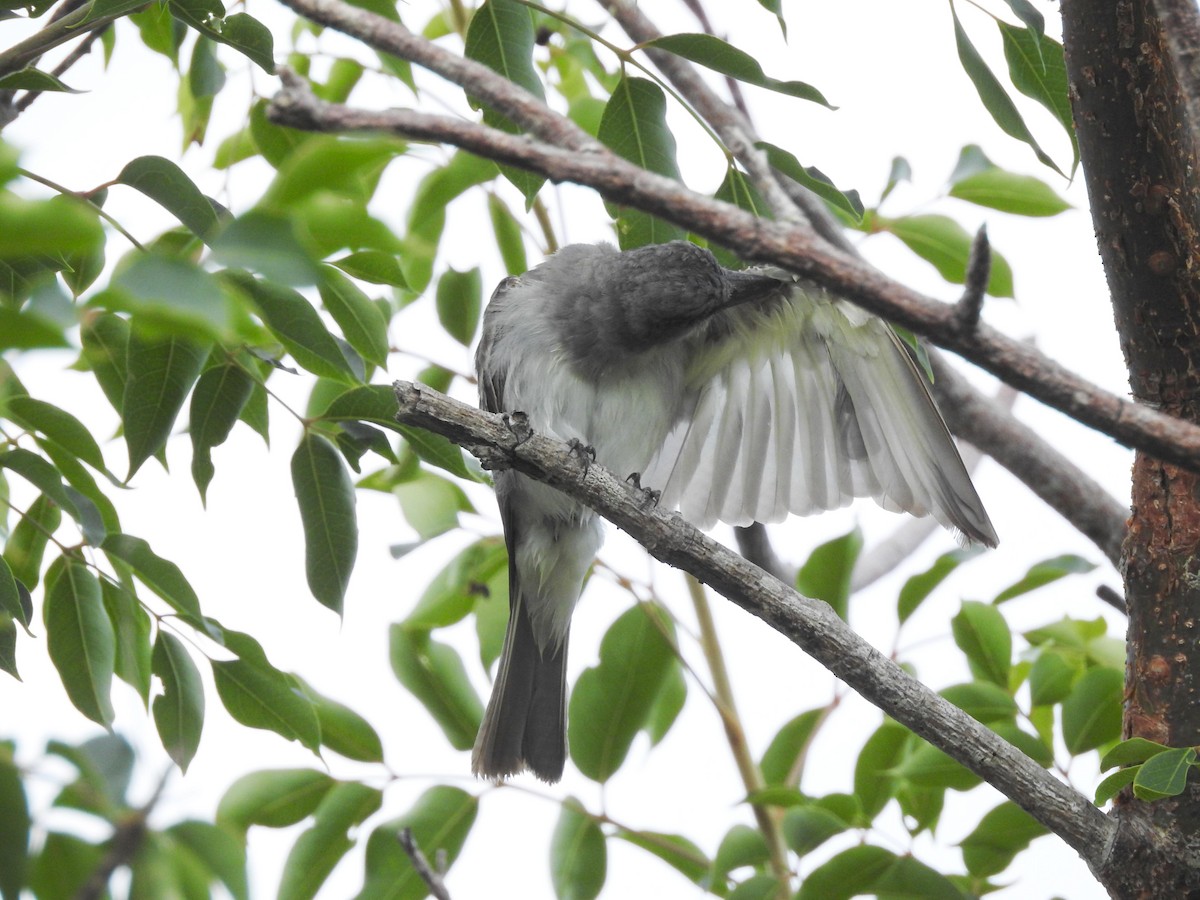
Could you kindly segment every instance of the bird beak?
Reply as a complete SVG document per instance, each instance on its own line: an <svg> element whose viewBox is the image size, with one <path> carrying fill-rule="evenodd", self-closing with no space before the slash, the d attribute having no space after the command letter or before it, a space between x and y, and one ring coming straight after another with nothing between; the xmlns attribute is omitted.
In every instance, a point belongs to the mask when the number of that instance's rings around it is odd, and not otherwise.
<svg viewBox="0 0 1200 900"><path fill-rule="evenodd" d="M724 273L730 288L728 306L734 306L762 299L774 290L782 286L783 282L774 277L745 271L738 271L726 269Z"/></svg>

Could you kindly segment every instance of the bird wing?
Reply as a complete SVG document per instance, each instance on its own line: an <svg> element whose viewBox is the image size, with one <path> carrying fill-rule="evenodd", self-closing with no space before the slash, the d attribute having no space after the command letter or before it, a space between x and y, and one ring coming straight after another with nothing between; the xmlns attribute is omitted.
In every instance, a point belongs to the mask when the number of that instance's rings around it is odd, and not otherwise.
<svg viewBox="0 0 1200 900"><path fill-rule="evenodd" d="M646 485L662 489L662 502L678 506L686 518L705 529L720 521L740 525L841 507L856 497L870 496L887 509L932 516L971 540L994 546L996 535L924 379L902 342L885 322L779 270L773 270L782 287L763 302L735 307L716 315L694 335L682 415L642 478Z"/></svg>

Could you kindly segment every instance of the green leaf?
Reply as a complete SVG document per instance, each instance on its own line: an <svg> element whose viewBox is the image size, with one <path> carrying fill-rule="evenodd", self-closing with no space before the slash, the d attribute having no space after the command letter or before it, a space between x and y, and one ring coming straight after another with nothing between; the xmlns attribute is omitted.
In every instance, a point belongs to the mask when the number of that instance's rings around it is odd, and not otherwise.
<svg viewBox="0 0 1200 900"><path fill-rule="evenodd" d="M55 258L58 254L93 252L103 245L103 232L94 208L84 202L59 198L42 201L25 200L6 191L0 193L0 260L14 260L47 254Z"/></svg>
<svg viewBox="0 0 1200 900"><path fill-rule="evenodd" d="M489 193L487 197L489 216L500 253L508 275L518 275L523 273L529 268L520 225L507 206L495 193Z"/></svg>
<svg viewBox="0 0 1200 900"><path fill-rule="evenodd" d="M1062 721L1063 737L1069 752L1076 755L1101 746L1120 736L1124 679L1123 673L1114 669L1096 667L1086 672L1062 704Z"/></svg>
<svg viewBox="0 0 1200 900"><path fill-rule="evenodd" d="M535 35L530 10L514 0L488 0L472 15L465 41L465 56L487 66L540 99L545 97L543 85L532 60ZM529 206L544 183L545 177L503 165L500 171L523 193ZM484 112L484 123L511 133L520 133L520 128L501 114L487 107Z"/></svg>
<svg viewBox="0 0 1200 900"><path fill-rule="evenodd" d="M1004 617L994 606L976 601L964 601L960 611L951 621L952 632L956 643L966 656L973 675L978 678L987 680L1002 687L1007 687L1012 655L1012 636Z"/></svg>
<svg viewBox="0 0 1200 900"><path fill-rule="evenodd" d="M986 878L1003 872L1012 862L1016 855L1027 848L1032 840L1048 833L1047 829L1012 801L1005 801L987 813L972 832L961 843L964 864L971 875L981 878Z"/></svg>
<svg viewBox="0 0 1200 900"><path fill-rule="evenodd" d="M687 683L684 677L682 667L678 663L670 668L650 712L644 729L649 737L652 747L660 743L677 719L686 701L687 695Z"/></svg>
<svg viewBox="0 0 1200 900"><path fill-rule="evenodd" d="M68 834L50 831L44 839L40 853L34 860L29 873L28 885L37 897L75 897L83 888L92 874L103 861L105 853L102 845Z"/></svg>
<svg viewBox="0 0 1200 900"><path fill-rule="evenodd" d="M725 881L728 873L736 869L748 866L758 867L769 860L770 854L761 831L744 824L734 824L723 837L713 860L711 881L718 886Z"/></svg>
<svg viewBox="0 0 1200 900"><path fill-rule="evenodd" d="M666 103L662 90L651 81L623 76L606 104L599 128L598 139L615 153L644 169L678 180L680 175L676 159L676 143L665 119ZM614 217L620 249L625 250L648 244L661 243L683 238L686 232L680 227L637 210L606 204L610 214Z"/></svg>
<svg viewBox="0 0 1200 900"><path fill-rule="evenodd" d="M396 838L403 829L410 829L414 842L429 859L443 859L447 868L456 860L469 834L478 811L478 799L461 789L445 786L436 786L424 792L407 813L374 829L367 843L365 885L356 900L420 900L428 895L428 888Z"/></svg>
<svg viewBox="0 0 1200 900"><path fill-rule="evenodd" d="M17 631L14 619L6 613L0 613L0 670L21 681L16 661L16 653Z"/></svg>
<svg viewBox="0 0 1200 900"><path fill-rule="evenodd" d="M925 214L891 219L880 217L876 223L879 230L893 234L920 257L933 265L944 279L953 284L964 284L973 237L954 220L940 214ZM995 297L1013 297L1013 273L1005 258L993 249L991 256L992 263L987 292Z"/></svg>
<svg viewBox="0 0 1200 900"><path fill-rule="evenodd" d="M7 469L17 473L34 485L78 523L86 541L94 546L104 539L104 525L98 510L92 501L73 488L62 483L57 469L40 456L22 448L15 448L0 453L0 469ZM36 584L36 571L31 579L26 577L31 573L22 566L17 577L29 584ZM45 535L29 544L29 549L39 552L44 546ZM20 561L9 555L9 561L16 569Z"/></svg>
<svg viewBox="0 0 1200 900"><path fill-rule="evenodd" d="M950 686L940 691L940 695L980 722L990 725L1000 721L1012 721L1019 711L1016 703L1006 689L990 681L974 681Z"/></svg>
<svg viewBox="0 0 1200 900"><path fill-rule="evenodd" d="M828 708L818 708L801 713L782 726L771 741L760 762L760 768L766 785L799 783L801 772L799 765L814 735L828 712Z"/></svg>
<svg viewBox="0 0 1200 900"><path fill-rule="evenodd" d="M1081 557L1070 554L1066 554L1039 562L1032 566L1020 580L997 594L991 603L999 604L1054 582L1071 574L1082 574L1090 572L1096 568L1095 564Z"/></svg>
<svg viewBox="0 0 1200 900"><path fill-rule="evenodd" d="M192 475L203 501L215 470L211 460L211 449L224 443L250 397L255 384L243 367L232 361L207 368L201 375L192 394L189 411L189 433L193 446Z"/></svg>
<svg viewBox="0 0 1200 900"><path fill-rule="evenodd" d="M901 856L874 881L873 890L879 898L920 898L924 900L967 900L968 896L956 886L950 879L911 856Z"/></svg>
<svg viewBox="0 0 1200 900"><path fill-rule="evenodd" d="M18 900L24 882L27 867L31 820L28 803L20 771L14 762L11 742L0 743L0 896L5 900Z"/></svg>
<svg viewBox="0 0 1200 900"><path fill-rule="evenodd" d="M741 82L761 87L783 94L817 103L829 109L835 109L814 86L798 81L782 81L766 76L757 60L749 54L710 34L698 33L684 33L664 36L641 44L641 48L655 48L667 51Z"/></svg>
<svg viewBox="0 0 1200 900"><path fill-rule="evenodd" d="M6 403L8 413L11 418L29 430L36 431L99 471L107 472L102 452L94 437L86 426L70 413L52 404L27 396L15 396L8 399Z"/></svg>
<svg viewBox="0 0 1200 900"><path fill-rule="evenodd" d="M173 215L194 234L206 242L210 242L218 229L218 219L213 205L181 168L170 160L157 156L143 156L133 160L124 167L114 182L134 188L160 205Z"/></svg>
<svg viewBox="0 0 1200 900"><path fill-rule="evenodd" d="M760 218L772 218L772 212L753 183L735 166L731 164L727 169L725 178L714 194L714 198L734 205ZM737 255L717 244L710 244L710 248L720 263L727 268L740 268L744 263Z"/></svg>
<svg viewBox="0 0 1200 900"><path fill-rule="evenodd" d="M105 579L101 584L103 599L107 613L113 625L116 638L115 674L134 688L144 702L148 706L151 680L152 656L150 637L150 615L141 607L133 593Z"/></svg>
<svg viewBox="0 0 1200 900"><path fill-rule="evenodd" d="M60 507L44 493L36 498L13 530L4 546L4 557L11 569L16 581L30 588L36 587L39 581L44 553L50 536L58 529L62 518Z"/></svg>
<svg viewBox="0 0 1200 900"><path fill-rule="evenodd" d="M557 898L561 900L592 900L600 894L605 882L607 861L605 837L596 821L588 815L574 798L567 798L562 804L558 821L553 832L550 849L550 861L551 877Z"/></svg>
<svg viewBox="0 0 1200 900"><path fill-rule="evenodd" d="M439 320L448 334L465 346L469 346L478 328L482 306L482 282L479 267L463 272L459 272L450 267L439 279L436 294L436 303Z"/></svg>
<svg viewBox="0 0 1200 900"><path fill-rule="evenodd" d="M1041 104L1059 121L1071 142L1073 155L1072 177L1080 160L1080 152L1070 105L1064 51L1062 45L1044 33L1040 15L1033 9L1033 15L1038 17L1036 23L1022 16L1030 28L1019 28L996 19L1002 35L1010 79L1017 89ZM1010 0L1010 4L1017 11L1016 0Z"/></svg>
<svg viewBox="0 0 1200 900"><path fill-rule="evenodd" d="M1036 706L1057 704L1067 697L1078 676L1082 674L1084 667L1082 660L1052 648L1047 648L1042 650L1034 662L1030 671L1031 702Z"/></svg>
<svg viewBox="0 0 1200 900"><path fill-rule="evenodd" d="M295 678L313 704L320 725L322 745L350 759L365 762L383 762L382 744L377 732L363 717L346 706L319 693L300 678Z"/></svg>
<svg viewBox="0 0 1200 900"><path fill-rule="evenodd" d="M793 154L777 146L764 141L758 141L755 146L766 153L771 166L836 208L846 213L856 223L861 222L864 214L864 207L857 190L841 191L817 167L804 167Z"/></svg>
<svg viewBox="0 0 1200 900"><path fill-rule="evenodd" d="M1197 760L1197 753L1194 747L1167 749L1153 756L1141 765L1134 779L1133 786L1134 795L1140 799L1152 801L1179 795L1184 792L1189 772Z"/></svg>
<svg viewBox="0 0 1200 900"><path fill-rule="evenodd" d="M379 308L352 282L331 266L321 266L318 287L325 307L337 323L345 338L365 359L382 367L386 367L389 345L387 331L387 322Z"/></svg>
<svg viewBox="0 0 1200 900"><path fill-rule="evenodd" d="M334 785L324 796L314 812L314 824L298 837L286 859L277 896L281 900L308 900L316 895L338 862L353 845L349 832L380 808L382 801L382 791L356 782L342 782Z"/></svg>
<svg viewBox="0 0 1200 900"><path fill-rule="evenodd" d="M325 438L313 431L306 431L291 461L292 478L305 536L306 577L311 591L319 602L341 615L345 595L357 553L358 535L354 488L341 457L334 446Z"/></svg>
<svg viewBox="0 0 1200 900"><path fill-rule="evenodd" d="M1142 763L1157 755L1170 749L1165 745L1144 738L1136 737L1119 742L1104 755L1100 764L1101 772L1119 766L1125 766L1137 763Z"/></svg>
<svg viewBox="0 0 1200 900"><path fill-rule="evenodd" d="M1118 770L1102 780L1096 789L1094 802L1099 807L1103 806L1125 787L1133 783L1140 769L1140 765Z"/></svg>
<svg viewBox="0 0 1200 900"><path fill-rule="evenodd" d="M862 893L868 893L881 875L894 865L897 857L883 848L867 845L860 845L837 854L829 860L816 868L805 879L796 895L796 900L847 900Z"/></svg>
<svg viewBox="0 0 1200 900"><path fill-rule="evenodd" d="M43 610L44 622L47 632L47 650L71 701L84 715L108 729L114 716L110 697L115 661L115 634L104 607L99 581L82 563L62 556L52 566L47 576L48 587Z"/></svg>
<svg viewBox="0 0 1200 900"><path fill-rule="evenodd" d="M194 622L202 618L198 596L176 564L155 554L144 539L124 534L109 534L101 547L112 559L120 560L128 565L137 578L188 620Z"/></svg>
<svg viewBox="0 0 1200 900"><path fill-rule="evenodd" d="M400 504L406 520L418 533L422 540L428 540L458 527L458 512L474 510L462 489L453 483L430 472L421 471L414 477L393 487L393 492Z"/></svg>
<svg viewBox="0 0 1200 900"><path fill-rule="evenodd" d="M394 254L376 250L362 250L332 261L333 265L355 278L372 283L403 288L408 287L400 262Z"/></svg>
<svg viewBox="0 0 1200 900"><path fill-rule="evenodd" d="M128 320L115 314L108 313L86 316L81 328L82 360L92 371L105 395L116 411L121 412L127 378L127 351L130 329Z"/></svg>
<svg viewBox="0 0 1200 900"><path fill-rule="evenodd" d="M313 258L323 255L312 252L299 238L301 209L293 208L289 216L259 209L251 210L225 225L212 243L213 259L233 270L244 269L259 273L270 282L286 285L304 286L317 283L317 268ZM233 281L255 298L253 281L241 273L225 272L224 276Z"/></svg>
<svg viewBox="0 0 1200 900"><path fill-rule="evenodd" d="M1070 204L1061 198L1048 184L1032 176L1022 175L996 168L984 171L958 181L950 188L949 195L979 205L1019 215L1034 217L1046 217L1056 215L1070 208Z"/></svg>
<svg viewBox="0 0 1200 900"><path fill-rule="evenodd" d="M237 836L229 830L207 822L186 820L168 827L164 833L188 854L201 864L210 874L221 881L235 900L248 900L249 896L246 869L246 849Z"/></svg>
<svg viewBox="0 0 1200 900"><path fill-rule="evenodd" d="M781 827L782 833L789 848L800 856L804 856L834 836L847 830L851 824L823 807L814 805L793 807L786 811Z"/></svg>
<svg viewBox="0 0 1200 900"><path fill-rule="evenodd" d="M240 777L228 788L218 804L215 822L243 834L252 825L281 828L295 824L313 813L322 800L337 782L325 772L309 769L281 769L252 772Z"/></svg>
<svg viewBox="0 0 1200 900"><path fill-rule="evenodd" d="M843 619L847 615L852 573L863 544L862 532L856 527L852 531L822 544L814 549L796 575L795 588L801 594L828 603Z"/></svg>
<svg viewBox="0 0 1200 900"><path fill-rule="evenodd" d="M121 409L130 467L127 479L131 479L144 462L164 447L188 393L198 377L207 356L207 347L179 336L157 339L141 338L135 330L129 336L126 361L126 380Z"/></svg>
<svg viewBox="0 0 1200 900"><path fill-rule="evenodd" d="M6 614L26 627L31 623L31 612L25 609L16 581L9 566L3 557L0 557L0 614Z"/></svg>
<svg viewBox="0 0 1200 900"><path fill-rule="evenodd" d="M301 202L326 193L352 200L359 205L365 205L373 197L383 173L389 163L405 150L405 145L396 139L380 137L364 138L321 135L300 142L279 162L279 169L261 201L263 208L285 216Z"/></svg>
<svg viewBox="0 0 1200 900"><path fill-rule="evenodd" d="M217 0L168 0L171 14L207 37L230 46L244 55L259 66L270 76L276 72L273 57L273 39L270 31L262 23L242 12L227 16L223 7Z"/></svg>
<svg viewBox="0 0 1200 900"><path fill-rule="evenodd" d="M961 564L983 553L981 546L950 551L941 555L928 569L909 578L900 590L897 606L900 624L903 624L917 609L932 592L937 587Z"/></svg>
<svg viewBox="0 0 1200 900"><path fill-rule="evenodd" d="M984 106L1005 133L1028 144L1042 163L1062 174L1061 170L1042 149L1031 133L1012 100L972 43L963 28L952 5L951 9L959 58L964 70L972 81Z"/></svg>
<svg viewBox="0 0 1200 900"><path fill-rule="evenodd" d="M224 637L225 647L237 655L237 659L226 661L213 660L211 664L218 693L226 709L236 721L249 727L271 730L289 740L296 740L315 753L320 745L320 726L312 703L300 690L293 679L270 664L258 642L248 635L226 630Z"/></svg>
<svg viewBox="0 0 1200 900"><path fill-rule="evenodd" d="M507 570L507 554L503 540L488 536L470 545L460 552L435 575L411 612L404 621L406 627L416 630L429 630L449 626L465 618L475 607L483 587L498 572Z"/></svg>
<svg viewBox="0 0 1200 900"><path fill-rule="evenodd" d="M963 791L968 790L980 784L983 780L941 750L922 740L917 740L916 749L906 757L896 771L896 774L917 788L953 789Z"/></svg>
<svg viewBox="0 0 1200 900"><path fill-rule="evenodd" d="M95 297L90 304L112 311L131 312L146 336L172 336L233 340L239 311L217 278L191 261L146 252L137 256L114 274L110 288Z"/></svg>
<svg viewBox="0 0 1200 900"><path fill-rule="evenodd" d="M43 92L83 93L81 91L71 88L54 75L29 66L0 77L0 90Z"/></svg>
<svg viewBox="0 0 1200 900"><path fill-rule="evenodd" d="M427 631L407 628L400 623L390 628L390 658L393 670L401 684L424 705L455 749L466 750L472 748L483 714L483 706L466 672L458 652L448 645L432 640Z"/></svg>
<svg viewBox="0 0 1200 900"><path fill-rule="evenodd" d="M251 298L261 313L266 324L300 366L318 376L353 383L361 381L349 364L341 348L326 327L319 314L309 301L294 290L247 276L230 276L231 281Z"/></svg>
<svg viewBox="0 0 1200 900"><path fill-rule="evenodd" d="M854 794L859 800L865 819L871 822L895 795L896 781L892 773L901 761L909 739L909 732L897 723L886 720L866 741L859 753L854 772Z"/></svg>
<svg viewBox="0 0 1200 900"><path fill-rule="evenodd" d="M584 671L580 676L571 695L568 732L571 756L584 775L602 783L620 768L638 731L643 728L676 658L672 644L673 628L658 606L638 605L623 613L607 631L601 643L599 664Z"/></svg>
<svg viewBox="0 0 1200 900"><path fill-rule="evenodd" d="M182 772L186 771L197 750L201 735L204 715L204 691L199 671L181 641L160 628L154 646L151 671L161 679L164 692L153 700L153 718L164 748Z"/></svg>

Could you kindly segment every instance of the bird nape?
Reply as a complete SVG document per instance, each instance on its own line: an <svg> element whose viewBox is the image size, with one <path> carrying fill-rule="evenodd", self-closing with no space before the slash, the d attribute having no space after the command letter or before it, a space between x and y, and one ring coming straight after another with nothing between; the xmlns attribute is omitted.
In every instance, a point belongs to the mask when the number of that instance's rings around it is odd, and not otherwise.
<svg viewBox="0 0 1200 900"><path fill-rule="evenodd" d="M641 482L698 527L768 521L842 507L857 497L872 497L886 509L933 517L967 541L994 547L998 539L921 372L888 323L778 268L729 271L709 251L683 240L621 252L606 244L567 245L527 274L502 281L486 308L476 360L482 408L492 412L524 412L533 431L592 447L597 462L621 474L641 472ZM471 768L480 777L501 778L527 770L547 782L560 779L566 759L566 662L570 622L587 571L603 539L598 515L546 485L512 471L496 472L496 491L509 559L510 617L496 680L474 749Z"/></svg>

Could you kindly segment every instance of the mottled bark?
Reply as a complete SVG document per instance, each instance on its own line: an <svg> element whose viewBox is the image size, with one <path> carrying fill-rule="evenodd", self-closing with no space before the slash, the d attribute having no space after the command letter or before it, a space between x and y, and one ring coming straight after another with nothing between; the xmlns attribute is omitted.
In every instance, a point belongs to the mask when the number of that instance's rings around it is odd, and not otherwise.
<svg viewBox="0 0 1200 900"><path fill-rule="evenodd" d="M1151 0L1067 0L1063 3L1064 35L1074 111L1095 227L1134 400L1190 422L1200 421L1200 218L1197 146L1172 57ZM1200 744L1200 705L1197 694L1200 624L1200 481L1195 474L1139 451L1132 473L1132 516L1122 552L1129 617L1125 733L1176 746ZM1123 794L1115 810L1121 824L1117 851L1101 876L1115 897L1200 896L1200 864L1196 843L1200 805L1195 791L1169 802L1145 804Z"/></svg>

